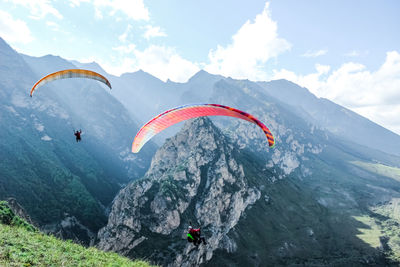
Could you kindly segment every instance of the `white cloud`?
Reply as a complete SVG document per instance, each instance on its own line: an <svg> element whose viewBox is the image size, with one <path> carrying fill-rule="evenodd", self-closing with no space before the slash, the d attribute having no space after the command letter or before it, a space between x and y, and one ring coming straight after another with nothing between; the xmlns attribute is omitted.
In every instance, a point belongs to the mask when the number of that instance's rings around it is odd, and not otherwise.
<svg viewBox="0 0 400 267"><path fill-rule="evenodd" d="M34 39L27 25L24 21L18 19L14 19L11 15L4 11L0 10L0 36L10 43L21 43L26 44L30 42Z"/></svg>
<svg viewBox="0 0 400 267"><path fill-rule="evenodd" d="M183 58L171 47L152 45L143 50L138 50L134 44L113 47L112 49L121 53L121 56L114 60L119 64L102 64L107 71L113 74L118 75L128 71L132 71L140 69L151 74L164 81L171 80L177 82L185 82L196 73L200 69L197 64L191 62ZM118 59L122 59L119 62Z"/></svg>
<svg viewBox="0 0 400 267"><path fill-rule="evenodd" d="M396 133L400 135L400 120L399 116L400 112L400 105L379 105L375 106L372 106L355 108L352 110L364 116Z"/></svg>
<svg viewBox="0 0 400 267"><path fill-rule="evenodd" d="M118 76L124 73L138 71L139 69L137 66L137 61L132 57L124 57L116 62L115 58L111 61L103 61L101 60L97 62L103 67L106 72L114 75Z"/></svg>
<svg viewBox="0 0 400 267"><path fill-rule="evenodd" d="M25 0L6 0L7 2L11 2L16 5L20 5L25 7L29 10L31 15L30 18L35 19L41 19L48 15L49 14L54 16L59 19L62 19L63 17L57 9L52 6L51 1L47 0L33 0L29 1Z"/></svg>
<svg viewBox="0 0 400 267"><path fill-rule="evenodd" d="M124 0L95 0L94 2L96 6L109 8L111 9L111 13L112 15L119 11L123 13L133 20L149 20L149 13L143 2L143 0L132 0L128 1Z"/></svg>
<svg viewBox="0 0 400 267"><path fill-rule="evenodd" d="M320 50L314 51L308 50L308 51L300 56L305 57L311 57L313 58L318 57L324 55L326 55L328 51L326 50Z"/></svg>
<svg viewBox="0 0 400 267"><path fill-rule="evenodd" d="M345 56L350 57L356 57L360 56L360 52L356 50L353 50L345 54Z"/></svg>
<svg viewBox="0 0 400 267"><path fill-rule="evenodd" d="M157 37L166 37L167 35L166 33L162 31L160 27L155 27L150 25L146 25L145 28L146 30L144 34L144 36L148 41L150 38Z"/></svg>
<svg viewBox="0 0 400 267"><path fill-rule="evenodd" d="M69 0L70 2L70 6L73 7L79 7L80 5L80 3L85 2L87 3L91 1L92 0Z"/></svg>
<svg viewBox="0 0 400 267"><path fill-rule="evenodd" d="M111 50L117 51L124 54L133 54L136 50L136 45L134 44L130 44L128 45L123 45L111 48L113 49Z"/></svg>
<svg viewBox="0 0 400 267"><path fill-rule="evenodd" d="M129 18L135 20L145 20L145 21L149 20L149 13L148 9L144 6L143 0L94 0L90 1L86 0L70 0L70 5L74 7L78 6L83 2L89 2L93 4L95 8L95 16L100 19L104 17L102 12L106 11L108 15L114 16L118 11L124 14Z"/></svg>
<svg viewBox="0 0 400 267"><path fill-rule="evenodd" d="M50 21L46 21L46 25L52 29L54 31L60 31L60 27L59 24L55 23L57 22Z"/></svg>
<svg viewBox="0 0 400 267"><path fill-rule="evenodd" d="M364 65L352 62L346 63L334 71L330 72L329 66L325 66L317 65L317 72L306 75L298 75L293 72L286 70L275 71L273 79L285 78L307 88L313 93L318 96L327 98L352 110L400 134L400 53L396 51L387 52L385 61L378 70L373 72L366 69Z"/></svg>
<svg viewBox="0 0 400 267"><path fill-rule="evenodd" d="M369 51L368 50L362 51L357 50L353 50L349 52L344 54L347 57L356 57L365 56L369 54Z"/></svg>
<svg viewBox="0 0 400 267"><path fill-rule="evenodd" d="M103 15L100 9L99 8L95 8L95 18L100 20L103 19Z"/></svg>
<svg viewBox="0 0 400 267"><path fill-rule="evenodd" d="M165 81L168 79L178 82L185 82L198 71L199 71L199 67L195 64L181 57L173 48L161 46L152 45L143 51L136 51L135 55L138 62L138 67L143 70Z"/></svg>
<svg viewBox="0 0 400 267"><path fill-rule="evenodd" d="M122 42L126 42L128 35L130 32L132 28L133 27L129 24L123 34L122 34L117 38Z"/></svg>
<svg viewBox="0 0 400 267"><path fill-rule="evenodd" d="M265 7L262 13L256 16L254 22L247 21L232 38L232 43L225 47L218 46L216 50L209 51L209 58L210 62L205 68L207 71L237 78L246 78L254 80L263 80L267 78L264 69L264 64L270 59L276 57L280 54L290 49L291 45L284 39L278 37L277 30L277 24L271 19L269 9L269 3L266 3Z"/></svg>

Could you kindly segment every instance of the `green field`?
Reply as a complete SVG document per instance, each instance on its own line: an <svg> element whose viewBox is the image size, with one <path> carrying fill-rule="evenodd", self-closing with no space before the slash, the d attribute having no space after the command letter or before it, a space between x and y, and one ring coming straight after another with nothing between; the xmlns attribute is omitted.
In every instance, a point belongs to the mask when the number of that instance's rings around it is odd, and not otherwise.
<svg viewBox="0 0 400 267"><path fill-rule="evenodd" d="M394 179L394 180L399 181L400 181L400 168L389 166L378 163L373 163L358 161L352 161L351 163L368 171L376 174L379 175Z"/></svg>

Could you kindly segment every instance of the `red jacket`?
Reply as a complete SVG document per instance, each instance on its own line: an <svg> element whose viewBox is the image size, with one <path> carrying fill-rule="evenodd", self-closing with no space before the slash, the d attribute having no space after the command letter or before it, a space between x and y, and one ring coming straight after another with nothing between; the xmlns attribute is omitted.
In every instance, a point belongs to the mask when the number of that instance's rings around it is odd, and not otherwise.
<svg viewBox="0 0 400 267"><path fill-rule="evenodd" d="M189 233L193 236L200 235L200 228L196 229L193 229L193 228L189 230Z"/></svg>

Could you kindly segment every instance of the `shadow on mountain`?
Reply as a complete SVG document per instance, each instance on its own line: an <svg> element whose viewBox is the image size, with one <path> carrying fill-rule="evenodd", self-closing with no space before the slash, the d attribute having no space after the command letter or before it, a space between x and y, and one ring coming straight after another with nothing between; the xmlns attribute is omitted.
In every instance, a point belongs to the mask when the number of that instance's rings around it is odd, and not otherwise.
<svg viewBox="0 0 400 267"><path fill-rule="evenodd" d="M343 160L329 161L330 153L326 153L313 160L313 174L305 179L295 172L286 178L269 185L254 174L248 176L262 191L261 198L246 211L245 215L228 235L230 240L235 240L230 250L225 247L216 251L211 261L205 265L210 266L398 266L399 258L397 254L400 234L398 210L400 182L384 176L379 176ZM255 161L249 158L248 163L253 165L254 170ZM338 151L332 147L336 156ZM262 165L255 168L261 170Z"/></svg>
<svg viewBox="0 0 400 267"><path fill-rule="evenodd" d="M247 211L245 216L228 236L235 241L236 245L235 251L217 250L207 266L339 266L361 266L370 265L387 266L395 263L387 255L391 248L387 244L387 238L379 235L379 230L372 228L370 224L362 221L370 222L369 214L358 209L327 208L320 204L311 191L294 178L279 181L263 191L267 197L259 201Z"/></svg>

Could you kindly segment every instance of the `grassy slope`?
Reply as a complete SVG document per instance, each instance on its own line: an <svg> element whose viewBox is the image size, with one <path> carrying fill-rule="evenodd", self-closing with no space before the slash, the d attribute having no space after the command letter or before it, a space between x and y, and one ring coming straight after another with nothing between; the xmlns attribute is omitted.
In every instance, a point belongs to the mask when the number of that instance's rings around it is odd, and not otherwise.
<svg viewBox="0 0 400 267"><path fill-rule="evenodd" d="M132 261L115 253L104 252L94 248L86 248L80 245L75 244L70 241L63 241L51 236L46 235L38 232L31 232L21 227L15 227L4 225L0 225L0 265L3 266L141 266L151 266L143 261Z"/></svg>
<svg viewBox="0 0 400 267"><path fill-rule="evenodd" d="M5 202L1 200L0 205L0 266L132 266L143 267L150 266L147 262L141 261L132 261L115 253L104 252L94 248L86 248L80 245L72 243L71 241L63 241L52 236L49 236L39 232L33 227L18 217L14 215Z"/></svg>

